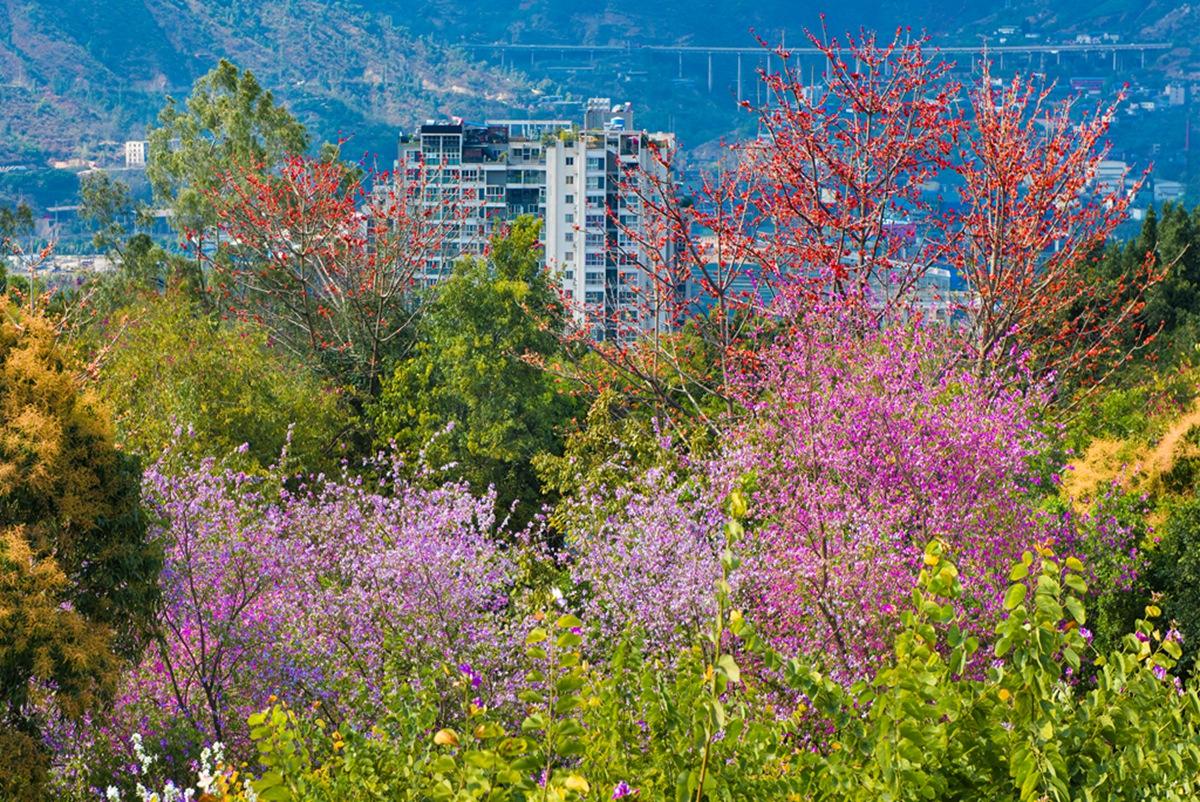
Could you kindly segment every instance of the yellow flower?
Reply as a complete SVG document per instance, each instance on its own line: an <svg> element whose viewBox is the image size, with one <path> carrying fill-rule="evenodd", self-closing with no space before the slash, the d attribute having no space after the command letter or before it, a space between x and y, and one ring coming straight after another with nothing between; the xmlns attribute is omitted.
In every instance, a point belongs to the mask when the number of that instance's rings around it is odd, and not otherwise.
<svg viewBox="0 0 1200 802"><path fill-rule="evenodd" d="M590 789L588 782L582 776L575 774L571 774L564 782L564 787L569 790L575 791L586 795Z"/></svg>

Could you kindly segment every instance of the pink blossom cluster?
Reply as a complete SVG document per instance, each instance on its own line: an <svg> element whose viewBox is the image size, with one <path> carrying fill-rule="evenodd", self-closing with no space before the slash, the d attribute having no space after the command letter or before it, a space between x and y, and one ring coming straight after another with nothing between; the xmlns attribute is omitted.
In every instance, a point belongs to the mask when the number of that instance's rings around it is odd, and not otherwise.
<svg viewBox="0 0 1200 802"><path fill-rule="evenodd" d="M870 673L876 658L889 650L899 611L915 583L925 545L934 538L946 541L963 575L970 618L980 636L988 633L997 617L1007 573L1015 558L1040 535L1030 496L1039 481L1036 459L1047 443L1032 414L1042 399L1036 386L1024 392L980 378L948 357L955 344L947 330L914 325L862 330L851 321L830 316L811 321L782 336L757 357L755 371L743 374L739 383L750 415L726 437L724 453L713 469L717 484L749 479L753 502L743 592L762 625L782 644L794 650L827 655L839 676L856 677Z"/></svg>

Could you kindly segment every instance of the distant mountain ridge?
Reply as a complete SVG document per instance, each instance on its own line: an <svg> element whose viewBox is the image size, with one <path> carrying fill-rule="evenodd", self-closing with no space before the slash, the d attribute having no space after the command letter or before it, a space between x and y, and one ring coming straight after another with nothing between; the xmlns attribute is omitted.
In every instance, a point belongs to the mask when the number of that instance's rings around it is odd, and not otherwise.
<svg viewBox="0 0 1200 802"><path fill-rule="evenodd" d="M185 97L193 81L223 57L251 70L324 138L352 131L373 145L400 126L434 113L486 113L519 104L527 90L519 79L464 60L460 53L389 23L386 16L350 3L301 0L0 0L0 164L44 154L67 155L106 140L120 141L139 135L161 106L166 93Z"/></svg>
<svg viewBox="0 0 1200 802"><path fill-rule="evenodd" d="M774 42L786 29L789 42L799 42L803 28L821 24L817 6L786 0L657 0L518 0L506 3L495 0L39 0L0 0L0 165L100 152L143 132L168 93L183 97L193 81L223 57L250 69L323 139L354 133L351 149L386 150L397 129L427 117L454 114L471 117L520 112L535 101L534 81L548 82L548 74L483 64L461 42L751 44L752 29ZM1068 31L1114 31L1127 38L1178 39L1189 46L1200 37L1200 22L1192 7L1162 0L942 0L838 0L827 22L833 32L863 26L886 30L902 22L941 38L976 36L1003 23Z"/></svg>

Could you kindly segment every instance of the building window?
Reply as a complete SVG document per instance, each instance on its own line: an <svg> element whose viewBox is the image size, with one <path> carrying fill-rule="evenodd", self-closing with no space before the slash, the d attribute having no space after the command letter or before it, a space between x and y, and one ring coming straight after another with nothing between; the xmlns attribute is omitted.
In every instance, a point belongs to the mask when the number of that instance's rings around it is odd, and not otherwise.
<svg viewBox="0 0 1200 802"><path fill-rule="evenodd" d="M573 166L574 164L574 157L572 156L567 156L565 159L565 164L568 166Z"/></svg>
<svg viewBox="0 0 1200 802"><path fill-rule="evenodd" d="M574 175L567 175L565 181L566 185L573 185L574 183Z"/></svg>
<svg viewBox="0 0 1200 802"><path fill-rule="evenodd" d="M566 204L570 205L575 203L575 199L573 194L566 194L564 199Z"/></svg>

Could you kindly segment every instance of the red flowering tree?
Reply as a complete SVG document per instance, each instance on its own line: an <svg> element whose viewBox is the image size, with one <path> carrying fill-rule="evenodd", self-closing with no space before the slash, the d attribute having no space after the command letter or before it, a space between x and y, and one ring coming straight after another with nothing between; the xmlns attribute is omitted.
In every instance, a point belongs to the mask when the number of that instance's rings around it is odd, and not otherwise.
<svg viewBox="0 0 1200 802"><path fill-rule="evenodd" d="M368 174L334 159L288 156L277 170L237 169L225 174L216 191L224 201L216 205L222 245L206 256L218 277L217 291L227 312L254 320L267 328L276 342L299 357L316 357L336 377L362 389L376 390L385 358L401 349L419 303L415 293L425 268L442 250L450 224L460 214L456 205L424 203L424 172L394 183L387 174Z"/></svg>
<svg viewBox="0 0 1200 802"><path fill-rule="evenodd" d="M951 222L955 238L955 264L971 292L965 302L968 350L980 373L1011 368L1014 355L1030 356L1041 373L1055 372L1068 379L1095 374L1096 366L1107 363L1109 371L1128 357L1128 334L1132 329L1135 350L1153 338L1154 332L1144 331L1141 318L1145 289L1163 278L1165 268L1148 255L1139 273L1115 287L1097 283L1083 267L1127 215L1129 206L1145 179L1122 176L1107 183L1098 180L1099 167L1111 150L1104 138L1121 99L1077 115L1075 99L1050 103L1051 88L1017 76L1005 85L996 86L987 63L971 99L973 123L960 145L954 168L961 180L962 214Z"/></svg>
<svg viewBox="0 0 1200 802"><path fill-rule="evenodd" d="M827 62L821 84L810 83L787 49L769 51L783 66L778 72L761 72L770 99L757 112L760 137L728 146L718 169L702 176L681 199L677 153L651 149L651 166L628 175L622 189L641 211L633 225L618 219L622 261L641 271L638 317L673 324L690 323L684 336L655 331L637 342L622 338L598 345L595 350L664 408L684 411L719 429L719 411L732 412L731 383L755 318L764 314L777 294L834 297L877 318L899 315L930 266L945 259L945 243L939 235L918 242L908 235L914 219L932 214L921 188L949 166L963 121L953 104L959 86L949 79L949 65L927 55L921 42L899 32L886 43L869 34L846 41L809 35Z"/></svg>
<svg viewBox="0 0 1200 802"><path fill-rule="evenodd" d="M600 344L595 350L668 413L684 411L718 429L718 410L732 411L730 380L734 368L757 351L747 324L766 310L775 321L798 322L814 304L855 309L864 330L919 316L965 322L963 349L946 351L949 360L970 359L978 373L1018 377L1017 363L1070 380L1103 378L1096 365L1121 362L1118 332L1139 329L1144 292L1163 272L1148 261L1141 273L1115 288L1091 283L1080 265L1123 219L1140 181L1119 186L1097 182L1097 169L1109 152L1104 139L1116 102L1081 117L1074 103L1049 103L1049 89L1024 78L995 89L986 61L977 85L968 93L952 79L949 64L901 31L887 41L866 33L856 37L808 36L824 65L808 74L783 47L769 52L781 69L761 72L769 100L756 109L760 136L728 147L720 171L700 178L681 200L673 153L656 153L654 167L629 176L624 186L642 208L636 225L621 225L622 240L631 246L620 257L642 271L644 318L689 324L689 337L655 332L633 343L622 340ZM959 185L959 209L950 212L935 190L944 182ZM950 271L957 271L967 289L951 290ZM1135 349L1154 333L1142 332Z"/></svg>

